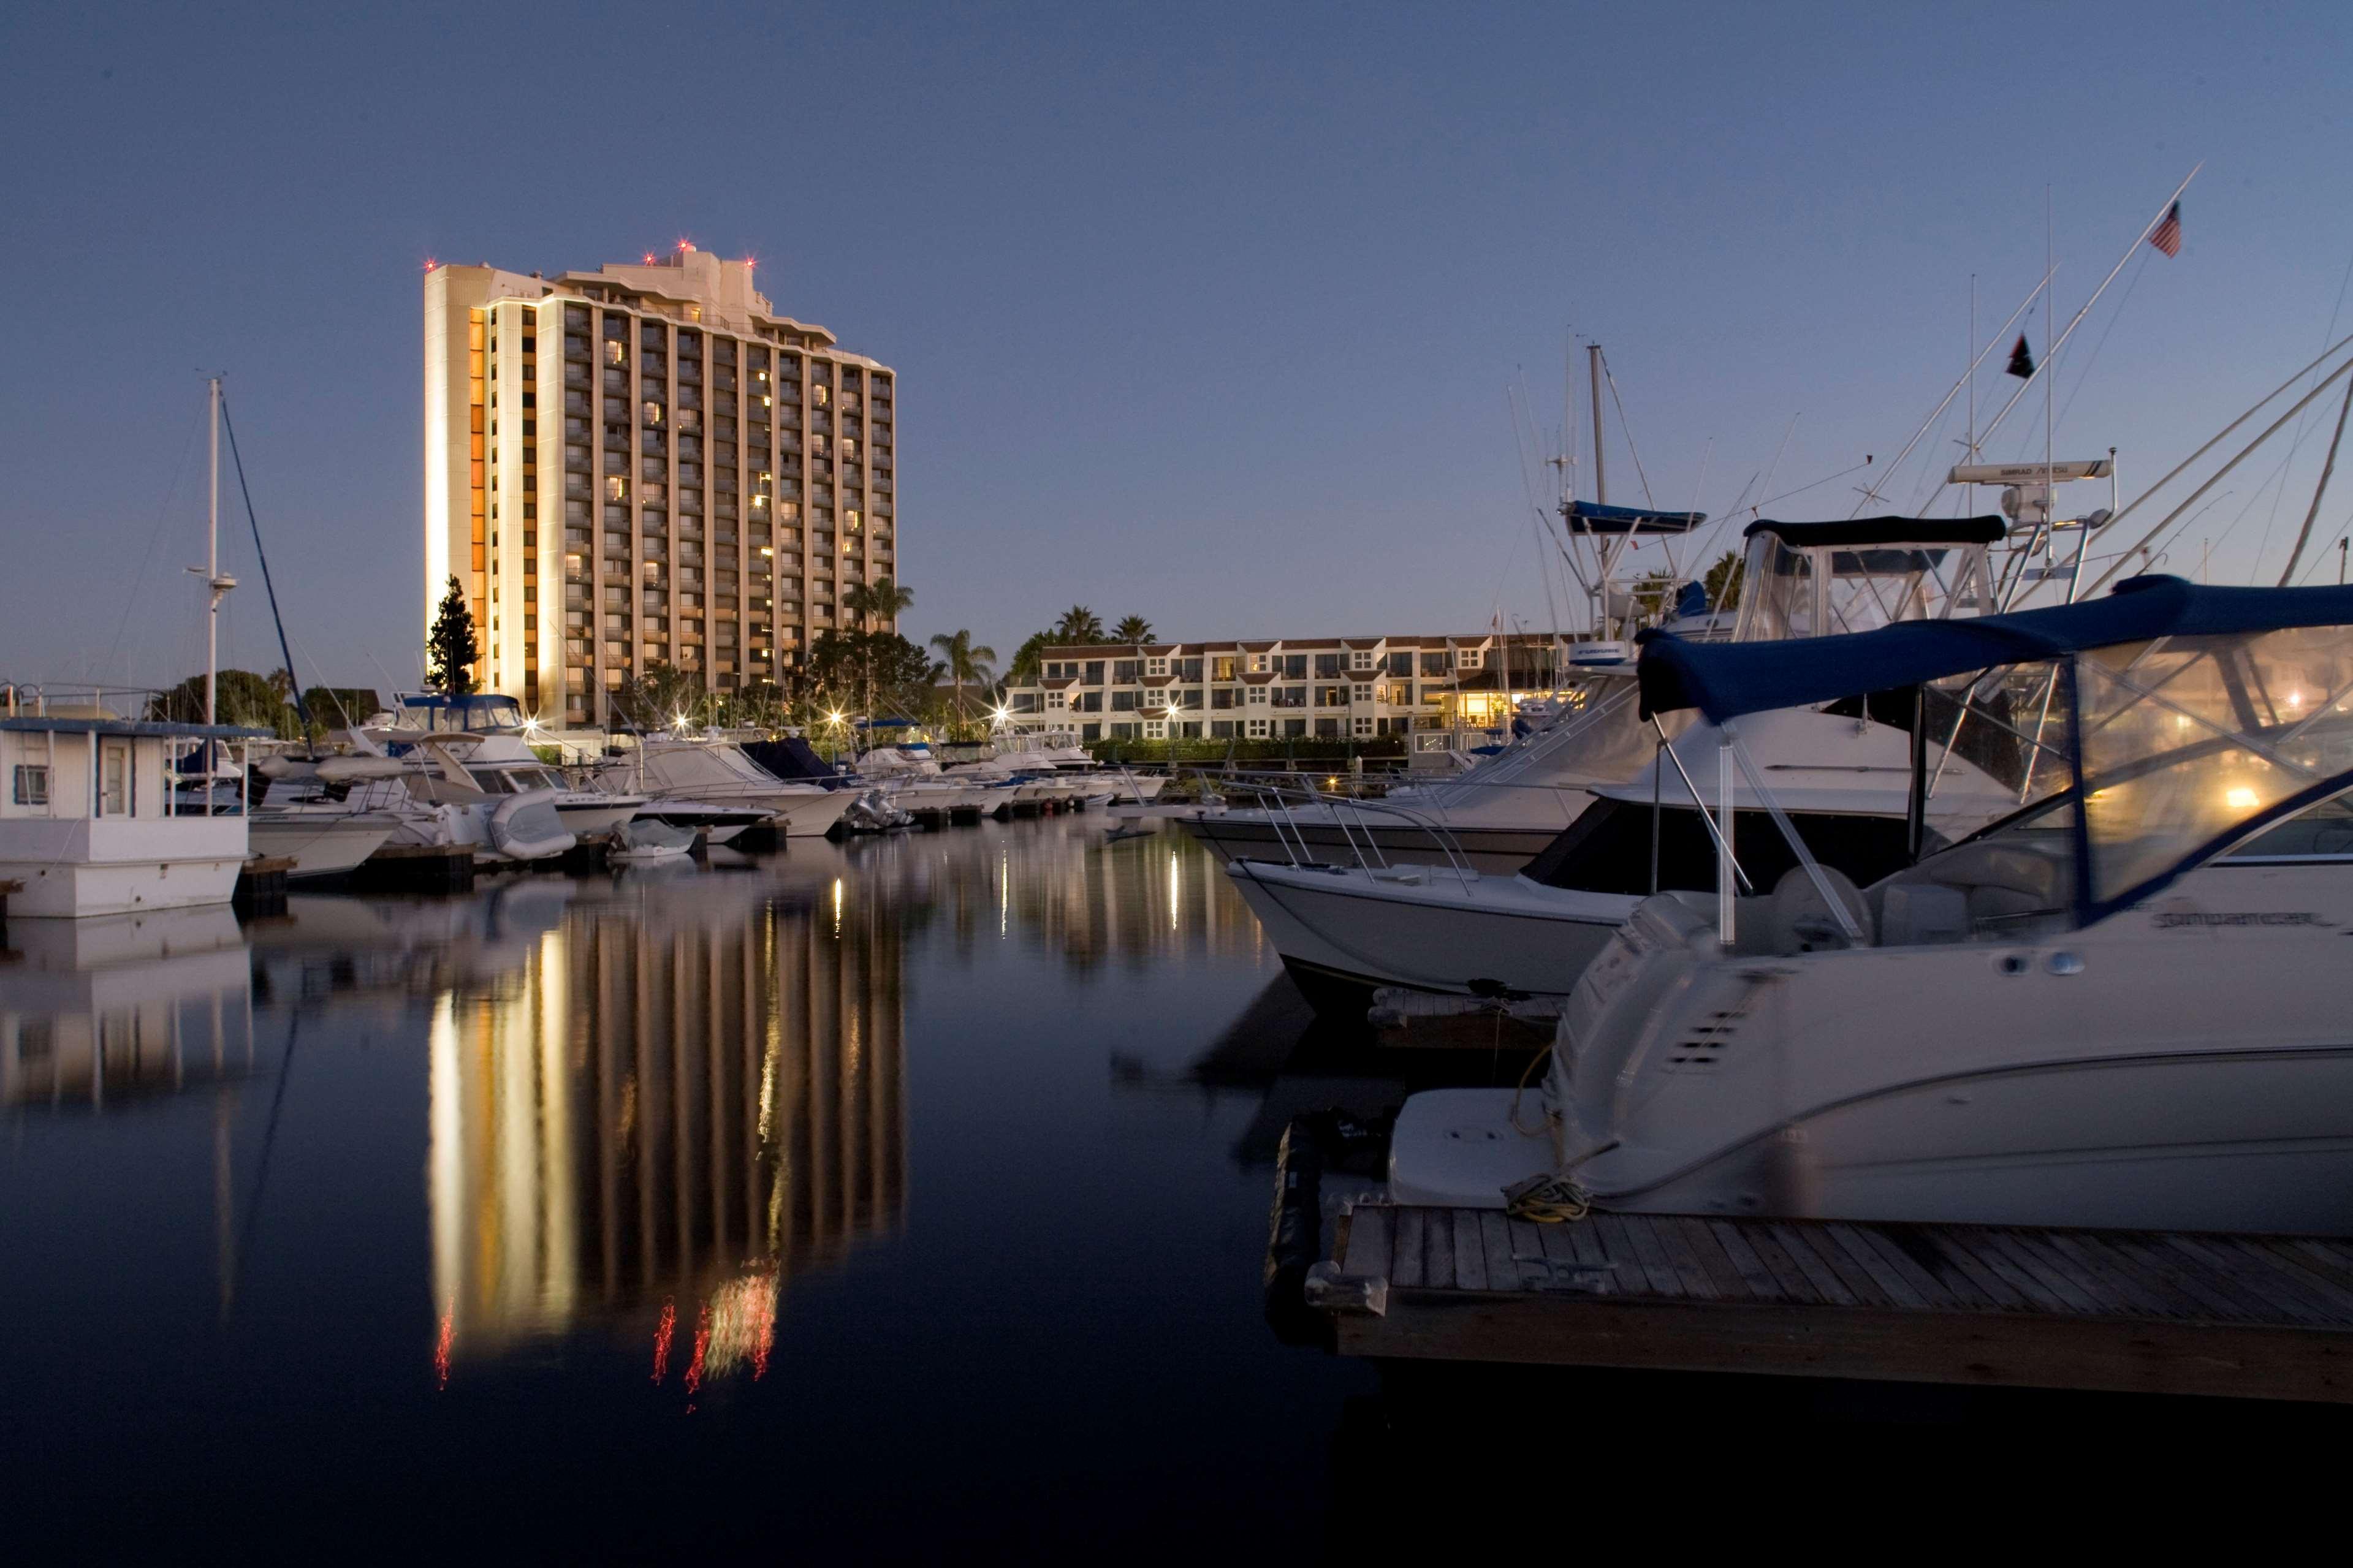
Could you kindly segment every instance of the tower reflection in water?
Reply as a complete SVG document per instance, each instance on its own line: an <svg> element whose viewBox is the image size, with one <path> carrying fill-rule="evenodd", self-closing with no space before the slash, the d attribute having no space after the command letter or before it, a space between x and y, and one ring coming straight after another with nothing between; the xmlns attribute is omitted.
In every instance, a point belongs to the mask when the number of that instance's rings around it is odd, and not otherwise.
<svg viewBox="0 0 2353 1568"><path fill-rule="evenodd" d="M894 1230L903 1212L906 1175L901 935L893 901L824 883L797 894L754 879L688 874L574 901L520 965L497 980L445 993L436 1003L430 1033L430 1194L435 1302L441 1319L436 1353L442 1368L601 1321L648 1339L656 1382L765 1373L782 1289L796 1271L836 1258L860 1238Z"/></svg>

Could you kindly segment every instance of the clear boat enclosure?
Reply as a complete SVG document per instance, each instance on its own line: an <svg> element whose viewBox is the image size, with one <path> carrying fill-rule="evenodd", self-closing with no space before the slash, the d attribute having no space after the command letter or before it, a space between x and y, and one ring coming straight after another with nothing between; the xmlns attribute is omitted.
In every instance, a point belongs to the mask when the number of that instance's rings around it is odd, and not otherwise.
<svg viewBox="0 0 2353 1568"><path fill-rule="evenodd" d="M1904 945L1923 942L2008 940L2035 930L2090 924L2149 898L2196 867L2225 855L2273 861L2335 858L2353 849L2353 816L2338 797L2353 787L2353 589L2215 589L2153 576L2131 580L2105 600L1945 625L1904 625L1834 644L1704 647L1664 640L1646 646L1641 678L1646 706L1660 712L1694 706L1729 732L1743 715L1877 689L1913 687L1920 692L1912 786L1915 803L1935 789L1938 770L1958 757L2016 790L2021 810L1871 888L1829 945ZM1719 905L1738 952L1763 952L1790 939L1790 921L1742 921L1731 899ZM1816 874L1812 889L1783 889L1765 902L1840 901Z"/></svg>
<svg viewBox="0 0 2353 1568"><path fill-rule="evenodd" d="M2006 532L2000 517L1937 520L1889 517L1828 522L1757 521L1747 528L1735 641L1782 640L1864 631L1905 620L1936 620L1957 613L1977 614L1993 604L1989 551Z"/></svg>

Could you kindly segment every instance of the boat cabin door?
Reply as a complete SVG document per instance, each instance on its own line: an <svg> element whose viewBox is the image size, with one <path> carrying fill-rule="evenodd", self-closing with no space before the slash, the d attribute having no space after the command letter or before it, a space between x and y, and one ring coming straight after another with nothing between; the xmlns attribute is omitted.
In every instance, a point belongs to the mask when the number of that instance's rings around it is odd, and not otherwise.
<svg viewBox="0 0 2353 1568"><path fill-rule="evenodd" d="M104 816L128 816L133 814L135 805L132 742L124 741L105 741L101 743L98 815Z"/></svg>

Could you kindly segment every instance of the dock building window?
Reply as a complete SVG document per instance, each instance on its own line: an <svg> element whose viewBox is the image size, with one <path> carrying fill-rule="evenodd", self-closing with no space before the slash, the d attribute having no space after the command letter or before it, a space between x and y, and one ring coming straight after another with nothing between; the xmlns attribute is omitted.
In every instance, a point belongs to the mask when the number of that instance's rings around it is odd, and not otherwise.
<svg viewBox="0 0 2353 1568"><path fill-rule="evenodd" d="M30 806L47 806L49 803L49 768L46 765L16 764L14 769L13 792L14 805Z"/></svg>

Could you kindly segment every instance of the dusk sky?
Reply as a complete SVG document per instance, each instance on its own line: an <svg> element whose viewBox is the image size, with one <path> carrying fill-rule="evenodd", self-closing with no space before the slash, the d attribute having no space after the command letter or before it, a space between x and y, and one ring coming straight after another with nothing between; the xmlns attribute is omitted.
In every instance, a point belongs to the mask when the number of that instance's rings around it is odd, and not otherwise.
<svg viewBox="0 0 2353 1568"><path fill-rule="evenodd" d="M427 257L555 274L675 245L755 258L773 304L900 372L901 579L915 591L908 635L966 627L1003 654L1074 602L1183 637L1474 632L1502 616L1549 624L1506 387L1524 378L1540 444L1557 445L1568 333L1604 343L1629 422L1609 409L1611 500L1642 497L1628 431L1657 505L1725 512L1745 493L1778 517L1846 516L1862 499L1838 471L1895 454L1965 364L1972 274L1985 337L2042 276L2050 190L2063 321L2197 161L2178 259L2142 247L2060 363L2058 457L2120 451L2127 499L2322 349L2353 261L2353 11L2343 5L1902 6L694 6L122 7L26 4L0 20L11 372L0 395L7 561L0 677L164 685L200 667L203 372L222 371L303 679L413 686L421 629L420 297ZM2232 477L2167 565L2270 581L2306 507L2336 411L2333 396ZM241 511L224 508L234 595L223 664L278 664ZM1952 508L1924 479L1954 459L1959 406L1874 509ZM1988 457L2042 455L2041 394L2014 414ZM2341 475L2315 537L2331 546L2353 511L2353 479ZM1981 372L1980 409L2009 395L1998 352Z"/></svg>

